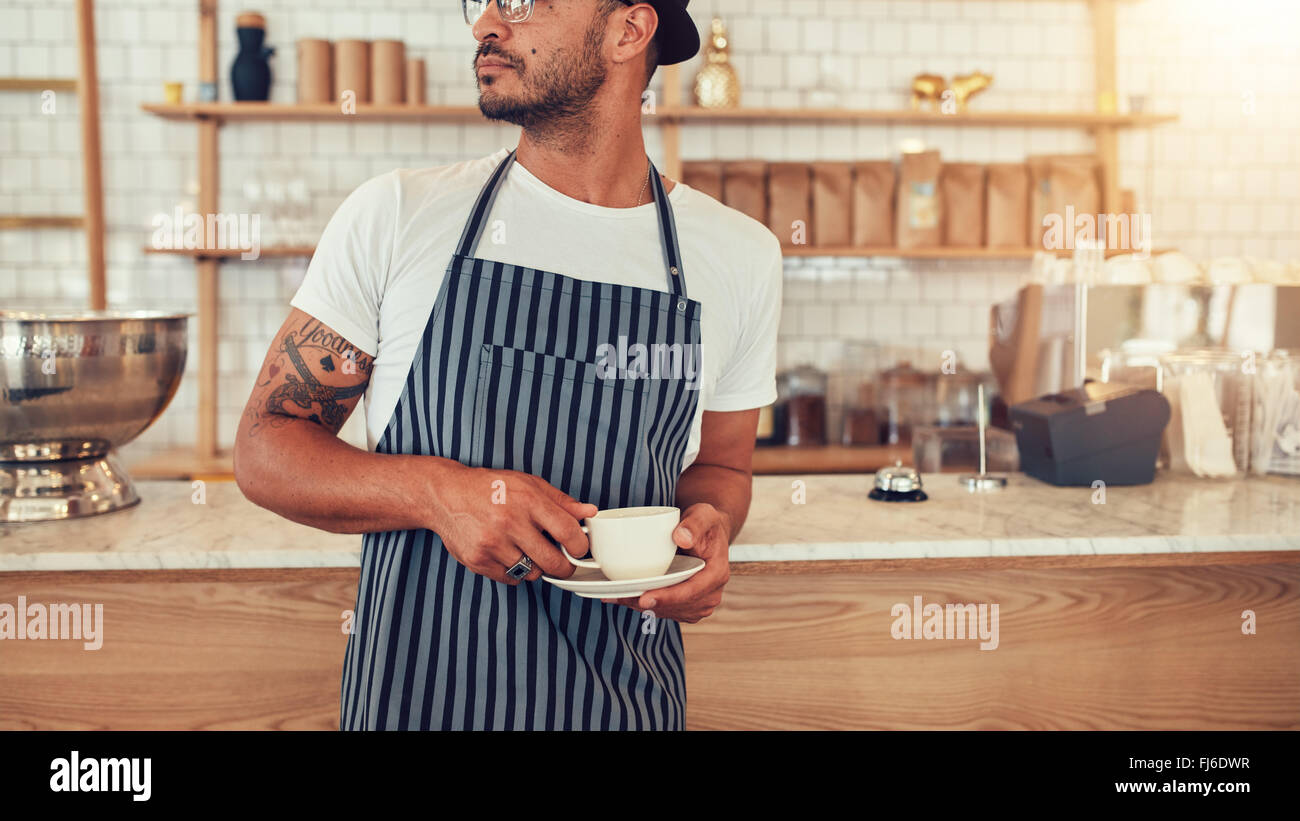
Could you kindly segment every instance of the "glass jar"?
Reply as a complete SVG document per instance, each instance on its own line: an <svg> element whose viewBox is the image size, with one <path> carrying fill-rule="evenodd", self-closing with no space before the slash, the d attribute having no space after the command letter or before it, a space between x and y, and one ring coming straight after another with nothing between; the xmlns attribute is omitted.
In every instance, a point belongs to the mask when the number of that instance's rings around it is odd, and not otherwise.
<svg viewBox="0 0 1300 821"><path fill-rule="evenodd" d="M1115 383L1160 391L1162 381L1161 356L1174 352L1176 345L1162 340L1131 339L1122 343L1119 349L1106 348L1100 352L1100 382Z"/></svg>
<svg viewBox="0 0 1300 821"><path fill-rule="evenodd" d="M1300 350L1278 350L1257 362L1256 372L1253 376L1250 461L1251 472L1259 474L1270 473L1300 475Z"/></svg>
<svg viewBox="0 0 1300 821"><path fill-rule="evenodd" d="M1219 349L1182 349L1160 357L1162 391L1171 406L1171 419L1165 430L1169 469L1209 478L1227 478L1247 470L1249 465L1252 379L1243 366L1247 360L1240 353Z"/></svg>
<svg viewBox="0 0 1300 821"><path fill-rule="evenodd" d="M986 395L991 396L995 384L989 375L965 370L959 370L954 373L938 373L935 378L934 411L933 418L927 422L939 427L950 427L978 424L978 387L983 383L986 387ZM919 424L925 420L918 420Z"/></svg>
<svg viewBox="0 0 1300 821"><path fill-rule="evenodd" d="M980 471L979 450L979 428L973 425L942 427L925 425L916 427L913 432L912 450L914 465L922 474L959 471L976 472ZM985 428L986 470L992 473L1013 472L1019 469L1018 451L1015 434L1010 431L989 426Z"/></svg>
<svg viewBox="0 0 1300 821"><path fill-rule="evenodd" d="M876 414L880 432L879 443L883 445L910 444L913 426L928 423L934 413L934 399L936 376L918 371L908 361L901 361L896 366L881 372L876 385Z"/></svg>
<svg viewBox="0 0 1300 821"><path fill-rule="evenodd" d="M794 446L826 445L826 409L827 373L805 363L778 376L778 392L783 398L779 403L784 412L780 414L785 432L785 444Z"/></svg>
<svg viewBox="0 0 1300 821"><path fill-rule="evenodd" d="M842 383L841 443L846 446L874 446L880 443L880 428L876 410L875 387L874 382L880 367L881 348L877 342L850 341L845 343L843 356Z"/></svg>

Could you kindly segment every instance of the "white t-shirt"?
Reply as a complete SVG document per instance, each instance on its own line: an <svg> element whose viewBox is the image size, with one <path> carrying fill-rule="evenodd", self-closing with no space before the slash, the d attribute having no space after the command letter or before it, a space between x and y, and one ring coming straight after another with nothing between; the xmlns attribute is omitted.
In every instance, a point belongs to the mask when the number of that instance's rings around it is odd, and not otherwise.
<svg viewBox="0 0 1300 821"><path fill-rule="evenodd" d="M346 198L327 224L302 284L290 303L325 324L375 359L364 403L367 446L373 451L392 417L449 262L472 207L485 181L509 151L502 149L487 157L436 168L395 170L367 180ZM692 463L698 452L702 412L754 409L774 402L777 333L781 301L782 259L778 238L761 223L678 181L669 194L675 216L688 297L701 302L700 396L682 468ZM474 256L550 271L570 277L666 291L669 286L654 204L630 208L607 208L573 199L549 187L515 160L499 190Z"/></svg>

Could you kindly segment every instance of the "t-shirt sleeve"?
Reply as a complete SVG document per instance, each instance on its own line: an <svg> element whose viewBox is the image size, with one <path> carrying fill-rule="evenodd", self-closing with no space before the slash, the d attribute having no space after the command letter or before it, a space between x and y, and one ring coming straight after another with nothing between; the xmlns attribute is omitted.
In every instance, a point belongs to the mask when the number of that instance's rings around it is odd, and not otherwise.
<svg viewBox="0 0 1300 821"><path fill-rule="evenodd" d="M769 234L770 241L756 258L760 261L755 265L753 287L748 291L751 297L742 318L738 343L731 359L722 370L712 396L704 409L710 411L734 411L765 407L777 399L776 381L777 341L782 296L783 262L779 242L775 236Z"/></svg>
<svg viewBox="0 0 1300 821"><path fill-rule="evenodd" d="M343 202L328 221L309 264L305 277L290 304L316 318L366 353L375 356L378 351L380 307L391 259L397 218L398 182L395 171L362 182Z"/></svg>

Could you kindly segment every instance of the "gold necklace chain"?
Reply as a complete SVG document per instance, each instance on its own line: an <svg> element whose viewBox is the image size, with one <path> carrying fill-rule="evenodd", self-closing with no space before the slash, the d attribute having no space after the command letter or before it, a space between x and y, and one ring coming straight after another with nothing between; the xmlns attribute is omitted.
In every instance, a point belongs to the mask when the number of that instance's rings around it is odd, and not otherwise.
<svg viewBox="0 0 1300 821"><path fill-rule="evenodd" d="M633 207L637 207L641 204L640 200L644 195L650 179L651 169L651 164L649 158L647 158L647 171L645 176L645 180L636 200Z"/></svg>

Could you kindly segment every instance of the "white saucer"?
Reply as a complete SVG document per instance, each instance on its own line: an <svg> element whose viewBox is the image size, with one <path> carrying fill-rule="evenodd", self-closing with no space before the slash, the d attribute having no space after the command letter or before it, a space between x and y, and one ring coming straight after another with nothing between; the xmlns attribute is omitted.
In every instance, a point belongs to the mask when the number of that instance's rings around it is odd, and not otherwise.
<svg viewBox="0 0 1300 821"><path fill-rule="evenodd" d="M543 575L542 579L558 587L585 598L618 598L637 597L649 590L663 588L683 581L704 568L706 562L698 557L680 554L675 557L664 575L650 578L614 581L607 579L599 569L575 567L573 575L565 580Z"/></svg>

